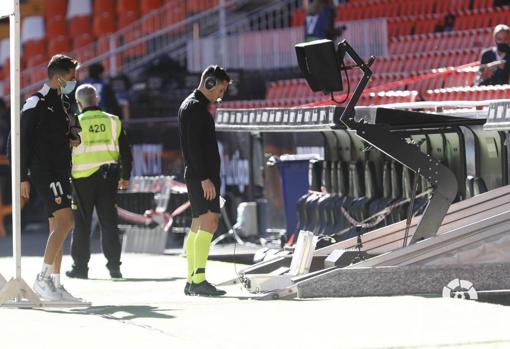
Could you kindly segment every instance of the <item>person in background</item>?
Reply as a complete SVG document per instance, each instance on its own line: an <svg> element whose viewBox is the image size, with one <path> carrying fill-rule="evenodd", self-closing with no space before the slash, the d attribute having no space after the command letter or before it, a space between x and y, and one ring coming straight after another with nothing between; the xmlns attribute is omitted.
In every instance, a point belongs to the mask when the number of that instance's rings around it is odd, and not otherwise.
<svg viewBox="0 0 510 349"><path fill-rule="evenodd" d="M510 4L510 0L494 0L493 2L493 6L496 7L509 6Z"/></svg>
<svg viewBox="0 0 510 349"><path fill-rule="evenodd" d="M104 66L100 63L96 63L89 66L88 71L89 75L88 78L81 82L79 84L89 84L95 87L100 99L99 106L104 112L110 113L117 116L122 119L122 110L119 104L114 91L109 83L105 82L104 77Z"/></svg>
<svg viewBox="0 0 510 349"><path fill-rule="evenodd" d="M74 262L71 270L66 272L67 277L88 279L88 263L90 259L90 239L92 214L95 207L97 212L101 229L101 236L103 252L108 261L106 265L113 279L122 278L120 267L121 246L117 220L116 197L117 189L127 189L129 182L132 164L132 155L125 131L120 120L117 116L102 111L99 107L100 102L96 89L91 84L81 84L76 91L76 99L80 112L78 117L82 130L80 134L82 143L73 149L72 158L73 203L72 208L76 222L71 244L71 254Z"/></svg>
<svg viewBox="0 0 510 349"><path fill-rule="evenodd" d="M325 39L334 40L338 36L338 32L335 28L335 21L336 11L332 0L314 0L309 3L307 13L305 20L305 41L311 41L321 39Z"/></svg>
<svg viewBox="0 0 510 349"><path fill-rule="evenodd" d="M478 85L492 85L507 84L509 83L510 69L510 27L504 24L498 24L494 29L493 33L495 46L482 51L481 55Z"/></svg>
<svg viewBox="0 0 510 349"><path fill-rule="evenodd" d="M442 24L437 24L434 29L434 32L449 32L453 31L454 27L455 17L453 14L449 13L444 17Z"/></svg>
<svg viewBox="0 0 510 349"><path fill-rule="evenodd" d="M1 155L6 153L7 145L7 141L9 133L10 127L10 110L2 98L0 98L0 151Z"/></svg>

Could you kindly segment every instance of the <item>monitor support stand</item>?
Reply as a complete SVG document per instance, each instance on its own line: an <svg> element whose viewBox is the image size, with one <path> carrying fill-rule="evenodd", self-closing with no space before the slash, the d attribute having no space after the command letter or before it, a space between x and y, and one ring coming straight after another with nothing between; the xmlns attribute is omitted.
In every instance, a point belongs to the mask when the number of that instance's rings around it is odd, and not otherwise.
<svg viewBox="0 0 510 349"><path fill-rule="evenodd" d="M432 194L419 223L410 242L412 244L435 235L457 193L457 182L453 173L445 166L427 154L422 153L417 146L395 133L390 132L385 125L367 122L364 118L356 116L355 106L373 74L370 67L375 59L372 55L366 64L344 39L339 43L337 53L341 61L346 53L353 59L357 67L363 71L363 76L352 95L346 107L342 110L338 107L335 116L335 128L345 128L356 131L357 135L371 145L398 162L427 179L432 187Z"/></svg>

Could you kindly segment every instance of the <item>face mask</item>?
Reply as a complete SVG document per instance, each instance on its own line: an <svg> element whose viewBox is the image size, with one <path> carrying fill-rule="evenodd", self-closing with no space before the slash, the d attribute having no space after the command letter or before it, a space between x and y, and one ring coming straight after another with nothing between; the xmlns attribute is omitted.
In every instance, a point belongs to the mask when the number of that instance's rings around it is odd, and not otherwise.
<svg viewBox="0 0 510 349"><path fill-rule="evenodd" d="M74 81L66 81L64 86L62 87L61 88L61 92L64 94L68 94L72 93L76 86L77 82L73 80Z"/></svg>
<svg viewBox="0 0 510 349"><path fill-rule="evenodd" d="M504 53L510 52L510 45L505 43L500 43L498 44L497 45L497 50L501 52L506 52Z"/></svg>

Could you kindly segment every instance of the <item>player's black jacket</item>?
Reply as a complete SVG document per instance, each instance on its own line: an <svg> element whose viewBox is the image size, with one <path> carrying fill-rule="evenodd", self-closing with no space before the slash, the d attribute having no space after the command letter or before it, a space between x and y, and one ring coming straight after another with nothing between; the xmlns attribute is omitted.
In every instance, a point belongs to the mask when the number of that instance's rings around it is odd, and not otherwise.
<svg viewBox="0 0 510 349"><path fill-rule="evenodd" d="M220 179L220 169L221 163L216 136L214 119L208 110L209 100L198 90L194 90L182 103L178 113L180 141L185 164L185 178L192 179L203 180L209 178L215 183L218 183Z"/></svg>
<svg viewBox="0 0 510 349"><path fill-rule="evenodd" d="M54 173L59 173L70 174L71 166L71 161L70 132L71 122L70 117L64 108L69 108L69 100L67 96L58 94L56 89L51 89L46 83L38 92L27 100L24 105L22 110L20 128L20 147L21 157L20 161L21 171L21 181L28 180L28 176L29 170L33 171L37 170Z"/></svg>

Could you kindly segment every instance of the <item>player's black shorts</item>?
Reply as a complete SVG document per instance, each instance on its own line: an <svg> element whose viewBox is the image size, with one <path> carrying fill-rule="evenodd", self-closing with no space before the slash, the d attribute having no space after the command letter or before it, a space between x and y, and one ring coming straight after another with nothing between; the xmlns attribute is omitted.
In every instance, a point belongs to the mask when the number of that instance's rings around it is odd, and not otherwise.
<svg viewBox="0 0 510 349"><path fill-rule="evenodd" d="M192 217L196 218L203 214L207 213L209 211L217 213L220 213L220 205L219 201L220 189L220 181L213 181L216 191L216 197L212 200L207 200L205 199L202 187L200 180L192 179L185 179L188 192L188 196L190 201L192 212Z"/></svg>
<svg viewBox="0 0 510 349"><path fill-rule="evenodd" d="M49 217L53 217L53 212L63 208L71 207L71 192L70 177L68 173L59 173L37 170L35 171L31 170L30 176L30 180L33 185L45 204L47 211Z"/></svg>

